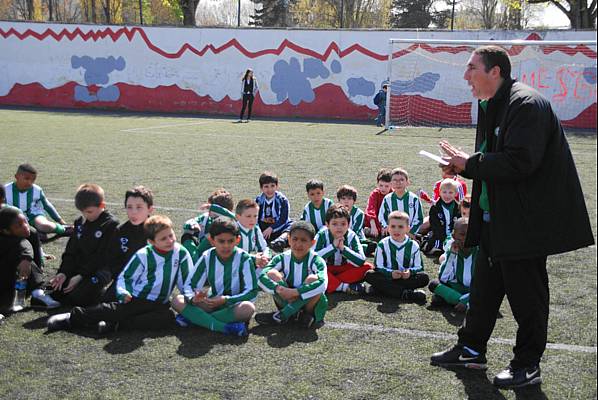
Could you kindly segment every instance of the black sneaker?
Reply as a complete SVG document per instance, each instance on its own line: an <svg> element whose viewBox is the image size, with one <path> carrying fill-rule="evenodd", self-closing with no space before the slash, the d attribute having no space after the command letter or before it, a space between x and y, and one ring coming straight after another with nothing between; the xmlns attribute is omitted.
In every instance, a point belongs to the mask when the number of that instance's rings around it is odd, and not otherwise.
<svg viewBox="0 0 598 400"><path fill-rule="evenodd" d="M496 387L505 389L512 388L518 388L530 385L534 385L542 383L540 367L537 365L531 367L515 369L509 366L494 377L493 383Z"/></svg>
<svg viewBox="0 0 598 400"><path fill-rule="evenodd" d="M258 324L263 325L282 325L286 323L287 321L282 319L282 317L279 312L275 312L271 313L260 313L255 315L255 319Z"/></svg>
<svg viewBox="0 0 598 400"><path fill-rule="evenodd" d="M451 348L434 354L431 356L431 365L445 367L460 367L483 370L487 369L487 361L485 355L481 354L477 355L473 354L461 345L456 345Z"/></svg>
<svg viewBox="0 0 598 400"><path fill-rule="evenodd" d="M404 289L402 295L401 294L401 299L405 301L412 302L419 304L425 304L427 300L426 298L426 294L423 290L417 289L418 290Z"/></svg>
<svg viewBox="0 0 598 400"><path fill-rule="evenodd" d="M311 328L313 325L315 320L313 315L312 315L307 312L302 312L299 317L297 321L300 326L307 329Z"/></svg>
<svg viewBox="0 0 598 400"><path fill-rule="evenodd" d="M69 330L71 326L70 323L70 319L71 313L60 313L62 314L57 314L50 317L47 321L47 328L48 332L52 332L60 330Z"/></svg>
<svg viewBox="0 0 598 400"><path fill-rule="evenodd" d="M102 335L115 332L118 331L119 325L119 323L103 321L99 321L97 325L97 330L98 334Z"/></svg>

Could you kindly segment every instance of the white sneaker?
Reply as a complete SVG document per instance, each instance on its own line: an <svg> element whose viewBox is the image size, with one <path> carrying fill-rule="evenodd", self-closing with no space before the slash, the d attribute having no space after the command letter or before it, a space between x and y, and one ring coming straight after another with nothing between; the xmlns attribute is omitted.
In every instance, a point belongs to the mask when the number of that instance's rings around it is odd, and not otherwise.
<svg viewBox="0 0 598 400"><path fill-rule="evenodd" d="M44 307L47 309L54 309L60 307L61 303L55 300L50 296L46 294L43 290L37 289L32 292L31 302L31 306L39 306Z"/></svg>

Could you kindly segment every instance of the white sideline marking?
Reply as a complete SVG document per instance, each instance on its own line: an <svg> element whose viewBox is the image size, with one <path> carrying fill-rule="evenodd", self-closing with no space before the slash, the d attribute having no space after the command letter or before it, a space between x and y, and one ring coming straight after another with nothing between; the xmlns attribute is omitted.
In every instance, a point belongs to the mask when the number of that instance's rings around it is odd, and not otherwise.
<svg viewBox="0 0 598 400"><path fill-rule="evenodd" d="M174 207L154 206L155 209L158 209L170 211L175 211L194 212L198 212L198 210L194 209L180 208ZM73 203L74 203L74 200L70 199L54 198L50 198L50 201L54 202ZM105 202L106 205L115 206L123 206L123 203Z"/></svg>
<svg viewBox="0 0 598 400"><path fill-rule="evenodd" d="M202 121L198 122L184 123L175 124L159 125L147 127L132 128L128 129L121 130L121 132L135 132L154 129L166 128L175 127L186 126L190 126L206 124L208 122L206 121Z"/></svg>
<svg viewBox="0 0 598 400"><path fill-rule="evenodd" d="M455 341L458 337L454 334L416 330L401 328L386 327L378 325L348 323L328 322L323 326L334 329L386 333L392 333L402 335L407 335L420 338L431 338L436 339L451 340ZM579 353L586 353L597 354L597 346L586 346L557 343L547 343L547 349L556 350L560 350ZM491 338L488 342L496 344L503 344L513 346L515 345L515 340L502 338Z"/></svg>

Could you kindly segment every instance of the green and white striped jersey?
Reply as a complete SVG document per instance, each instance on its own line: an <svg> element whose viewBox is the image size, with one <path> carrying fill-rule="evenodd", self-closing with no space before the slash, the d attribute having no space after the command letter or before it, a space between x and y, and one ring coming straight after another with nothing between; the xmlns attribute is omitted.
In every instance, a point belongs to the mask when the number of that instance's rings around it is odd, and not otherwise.
<svg viewBox="0 0 598 400"><path fill-rule="evenodd" d="M117 296L121 301L127 294L136 298L159 302L167 304L176 283L179 291L183 291L185 281L188 277L190 271L193 266L191 258L187 250L177 242L174 249L166 254L160 254L152 245L148 245L136 252L117 278Z"/></svg>
<svg viewBox="0 0 598 400"><path fill-rule="evenodd" d="M375 270L384 274L390 278L392 271L399 271L403 272L408 269L413 273L422 272L424 268L418 243L408 237L402 242L398 242L387 236L378 243L374 257L375 265Z"/></svg>
<svg viewBox="0 0 598 400"><path fill-rule="evenodd" d="M327 286L327 273L326 264L324 260L312 250L301 260L297 260L292 254L292 250L288 250L283 253L276 255L268 264L264 269L262 274L258 281L259 286L266 292L271 294L275 294L275 289L279 284L270 279L267 275L267 272L273 269L279 271L282 275L287 287L297 289L300 295L301 299L305 300L320 294L324 294ZM308 284L304 283L308 275L317 275L318 280Z"/></svg>
<svg viewBox="0 0 598 400"><path fill-rule="evenodd" d="M201 229L197 236L199 240L203 239L207 234L209 230L211 224L214 219L221 216L227 217L232 219L236 219L234 213L227 209L223 207L216 204L211 204L209 211L198 215L197 217L187 220L183 225L183 232L187 232L189 233L194 232L193 227L195 225L199 225Z"/></svg>
<svg viewBox="0 0 598 400"><path fill-rule="evenodd" d="M5 185L6 197L7 204L20 209L26 214L29 219L47 213L54 221L58 222L61 218L61 217L55 208L46 197L40 186L34 184L31 188L23 191L20 191L17 187L15 182Z"/></svg>
<svg viewBox="0 0 598 400"><path fill-rule="evenodd" d="M259 226L260 225L255 225L253 229L248 230L239 222L237 222L240 232L240 236L241 240L237 246L243 250L251 254L256 253L265 253L265 255L270 256L271 254L270 250Z"/></svg>
<svg viewBox="0 0 598 400"><path fill-rule="evenodd" d="M364 265L366 258L359 239L355 233L350 228L344 236L344 244L342 252L337 248L333 244L334 239L330 230L326 227L325 227L319 231L315 238L316 242L312 248L316 253L326 260L327 264L335 266L343 265L348 262L358 267Z"/></svg>
<svg viewBox="0 0 598 400"><path fill-rule="evenodd" d="M382 227L385 228L388 226L388 215L393 211L402 211L408 213L410 220L411 233L416 233L423 222L423 212L422 205L417 195L408 191L401 197L397 196L396 193L392 192L385 196L379 211L378 218Z"/></svg>
<svg viewBox="0 0 598 400"><path fill-rule="evenodd" d="M301 219L308 222L312 224L317 232L325 225L325 217L326 213L329 208L333 203L329 198L324 198L322 203L319 208L315 208L311 201L305 205Z"/></svg>
<svg viewBox="0 0 598 400"><path fill-rule="evenodd" d="M254 301L257 296L258 291L256 274L253 260L249 254L243 250L235 247L232 255L227 261L223 261L218 257L215 247L205 251L195 265L194 269L185 283L184 292L184 296L190 300L194 295L196 290L200 290L206 285L210 286L210 290L209 297L228 296L225 305L229 306L244 301Z"/></svg>
<svg viewBox="0 0 598 400"><path fill-rule="evenodd" d="M351 220L350 221L350 227L357 235L360 240L365 238L365 234L363 230L364 226L364 218L365 214L361 209L354 205L351 210L350 215Z"/></svg>
<svg viewBox="0 0 598 400"><path fill-rule="evenodd" d="M443 283L458 283L466 287L470 287L472 277L473 277L475 266L475 262L478 252L478 246L472 249L470 254L466 256L461 250L457 253L450 250L445 252L446 258L439 270L439 280Z"/></svg>

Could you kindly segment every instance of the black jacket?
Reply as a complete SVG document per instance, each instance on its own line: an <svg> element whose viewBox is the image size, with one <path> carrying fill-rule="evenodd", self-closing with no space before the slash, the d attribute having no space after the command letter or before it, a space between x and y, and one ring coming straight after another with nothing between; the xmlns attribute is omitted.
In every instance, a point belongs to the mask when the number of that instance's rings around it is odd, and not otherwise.
<svg viewBox="0 0 598 400"><path fill-rule="evenodd" d="M147 245L147 239L143 228L143 224L135 225L128 221L118 227L113 234L107 247L105 255L105 262L103 267L96 274L103 284L108 284L112 279L116 279L129 261L136 252Z"/></svg>
<svg viewBox="0 0 598 400"><path fill-rule="evenodd" d="M65 250L62 256L62 261L58 272L63 273L69 278L76 275L81 275L85 278L93 276L96 272L104 264L106 248L114 232L118 225L118 221L109 213L105 210L95 221L91 222L87 221L83 223L83 217L78 218L74 224L74 233L69 239Z"/></svg>
<svg viewBox="0 0 598 400"><path fill-rule="evenodd" d="M522 259L545 256L570 251L593 244L594 240L579 179L568 143L559 120L552 109L549 101L532 88L512 80L504 82L494 97L489 101L486 114L479 106L475 149L479 149L484 139L488 140L487 154L475 153L467 161L465 170L462 175L473 180L471 216L465 246L471 247L479 244L483 219L483 213L479 206L482 179L487 183L490 207L490 236L492 243L492 257L498 259Z"/></svg>

